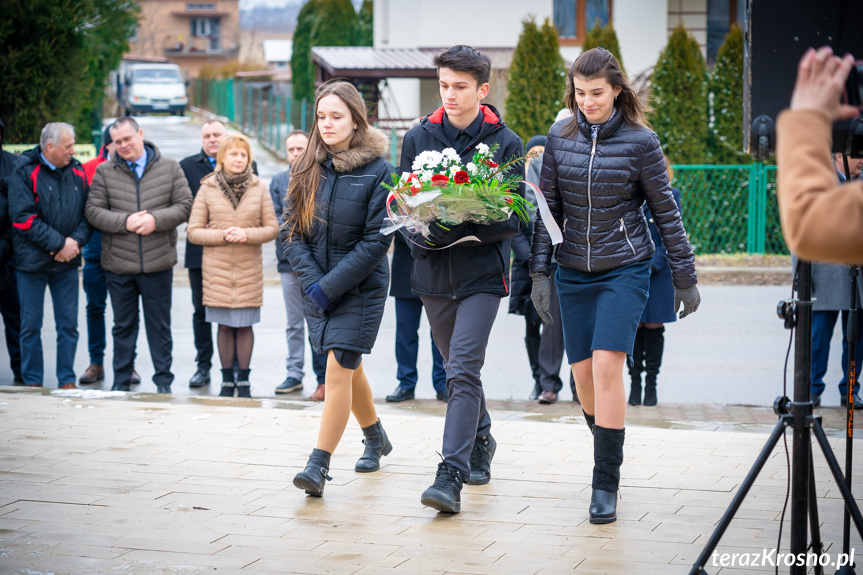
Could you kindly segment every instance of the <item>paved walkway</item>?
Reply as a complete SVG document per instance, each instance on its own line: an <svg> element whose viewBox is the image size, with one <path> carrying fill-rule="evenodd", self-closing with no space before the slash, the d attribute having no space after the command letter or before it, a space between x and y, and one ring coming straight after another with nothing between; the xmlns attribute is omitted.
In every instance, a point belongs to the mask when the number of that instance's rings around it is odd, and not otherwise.
<svg viewBox="0 0 863 575"><path fill-rule="evenodd" d="M63 392L35 394L4 387L0 405L0 572L43 575L132 573L146 575L330 573L335 574L548 574L687 573L765 441L765 432L741 433L628 425L618 522L596 527L587 521L592 461L589 432L575 413L556 422L538 421L512 411L493 411L494 432L499 444L490 485L464 488L462 514L444 516L419 505L420 492L432 482L444 420L432 409L380 406L380 414L396 447L378 474L356 474L352 467L362 448L359 429L352 420L333 462L332 478L322 499L309 498L291 485L291 477L302 467L317 435L319 403L177 398L139 393L137 400L89 399ZM779 445L719 546L719 553L758 553L775 547L787 480L785 454ZM841 543L841 501L817 452L816 472L823 537L834 554ZM707 564L709 574L766 573L769 569L731 569ZM843 440L833 439L837 457L844 462ZM863 463L858 455L854 477L863 477ZM851 547L863 550L856 533ZM788 543L788 519L782 542Z"/></svg>

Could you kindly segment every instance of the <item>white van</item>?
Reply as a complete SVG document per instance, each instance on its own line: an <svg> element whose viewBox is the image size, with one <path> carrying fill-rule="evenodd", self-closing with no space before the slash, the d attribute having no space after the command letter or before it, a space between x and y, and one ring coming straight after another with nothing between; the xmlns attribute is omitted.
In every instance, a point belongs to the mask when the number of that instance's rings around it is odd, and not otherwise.
<svg viewBox="0 0 863 575"><path fill-rule="evenodd" d="M186 85L179 67L175 64L165 63L163 64L134 64L126 67L124 107L126 115L132 116L150 112L168 112L172 114L183 115L188 103L186 92Z"/></svg>

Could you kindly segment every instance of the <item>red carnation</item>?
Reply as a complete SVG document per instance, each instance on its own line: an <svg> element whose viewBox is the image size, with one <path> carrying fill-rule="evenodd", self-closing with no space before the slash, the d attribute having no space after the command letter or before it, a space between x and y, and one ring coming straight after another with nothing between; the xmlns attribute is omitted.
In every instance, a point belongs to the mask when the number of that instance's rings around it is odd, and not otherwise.
<svg viewBox="0 0 863 575"><path fill-rule="evenodd" d="M496 163L490 160L486 160L485 162L487 166L488 166L491 168L496 168L500 166Z"/></svg>
<svg viewBox="0 0 863 575"><path fill-rule="evenodd" d="M468 173L463 170L459 170L454 174L453 181L457 184L465 184L469 183L470 179Z"/></svg>
<svg viewBox="0 0 863 575"><path fill-rule="evenodd" d="M416 174L411 173L405 182L407 184L409 184L412 192L416 192L421 191L422 185L419 180Z"/></svg>
<svg viewBox="0 0 863 575"><path fill-rule="evenodd" d="M438 187L442 187L446 185L449 181L448 175L440 174L436 174L431 177L432 186Z"/></svg>

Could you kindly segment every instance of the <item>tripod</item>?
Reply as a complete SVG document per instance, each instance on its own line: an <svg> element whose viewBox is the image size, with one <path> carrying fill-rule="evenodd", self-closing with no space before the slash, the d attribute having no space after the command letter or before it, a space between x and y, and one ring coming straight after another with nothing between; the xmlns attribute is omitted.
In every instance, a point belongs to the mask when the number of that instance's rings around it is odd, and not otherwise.
<svg viewBox="0 0 863 575"><path fill-rule="evenodd" d="M780 419L719 523L690 571L690 575L707 575L704 568L780 438L784 436L787 427L793 430L791 481L791 518L790 553L795 557L805 557L807 550L807 518L812 536L812 552L819 557L823 554L818 517L811 435L815 436L844 501L846 510L853 520L859 534L863 539L863 518L829 443L821 424L821 417L813 415L813 405L810 399L812 302L811 297L811 263L800 261L798 268L798 300L780 302L778 311L788 329L795 329L794 384L794 401L784 397L777 398L773 408ZM796 561L790 568L791 575L804 575L808 568L806 561L801 565ZM823 575L823 567L815 565L815 575Z"/></svg>

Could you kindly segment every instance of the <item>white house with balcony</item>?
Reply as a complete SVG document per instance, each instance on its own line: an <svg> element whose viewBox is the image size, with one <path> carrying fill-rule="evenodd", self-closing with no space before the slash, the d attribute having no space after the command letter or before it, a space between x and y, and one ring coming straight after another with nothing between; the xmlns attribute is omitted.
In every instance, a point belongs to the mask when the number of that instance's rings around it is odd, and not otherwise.
<svg viewBox="0 0 863 575"><path fill-rule="evenodd" d="M493 63L492 90L487 101L502 109L505 92L505 79L512 53L522 29L522 20L532 16L541 24L547 17L554 23L560 34L560 52L565 61L572 62L580 53L585 34L594 22L613 23L627 71L631 78L652 68L666 44L669 33L681 22L701 45L708 62L712 62L732 23L742 24L745 0L499 0L492 2L468 0L376 0L374 15L374 48L385 53L393 49L425 52L431 56L454 44L468 44L489 54ZM387 78L379 112L380 118L415 118L432 111L440 104L436 79L419 75L409 78L400 68L399 73Z"/></svg>

